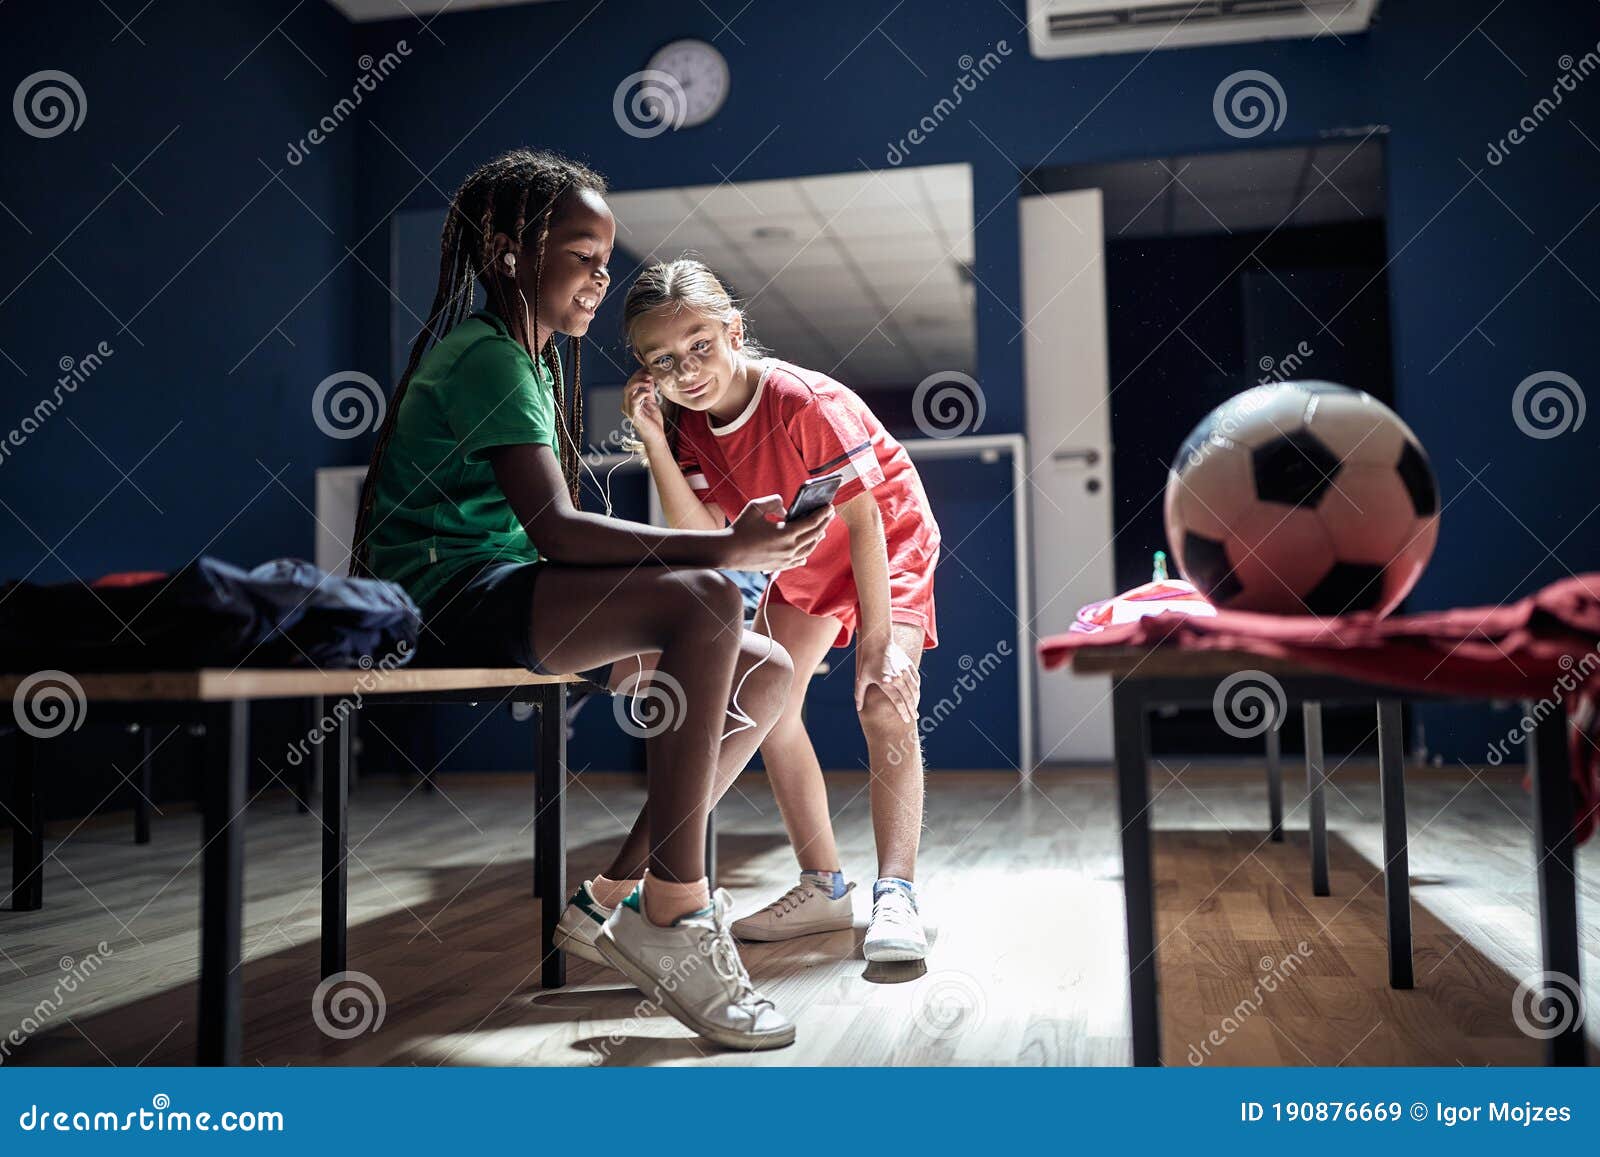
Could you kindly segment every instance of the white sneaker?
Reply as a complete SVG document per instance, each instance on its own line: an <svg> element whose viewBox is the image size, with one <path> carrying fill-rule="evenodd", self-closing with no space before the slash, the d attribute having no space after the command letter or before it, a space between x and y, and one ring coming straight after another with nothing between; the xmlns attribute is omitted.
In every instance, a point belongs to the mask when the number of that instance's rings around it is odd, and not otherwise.
<svg viewBox="0 0 1600 1157"><path fill-rule="evenodd" d="M743 941L780 941L812 934L851 929L854 922L854 907L850 894L856 885L850 883L841 897L833 898L823 886L803 877L800 882L767 906L732 923L734 936Z"/></svg>
<svg viewBox="0 0 1600 1157"><path fill-rule="evenodd" d="M594 942L601 956L690 1030L724 1047L752 1050L787 1046L795 1040L795 1026L754 988L739 956L728 921L731 899L725 890L717 890L710 908L684 916L669 927L657 927L644 918L638 906L643 900L637 892L612 911Z"/></svg>
<svg viewBox="0 0 1600 1157"><path fill-rule="evenodd" d="M559 918L554 936L555 947L583 960L608 967L606 961L595 947L595 940L606 920L614 910L603 905L596 899L591 889L591 881L585 881L569 900Z"/></svg>
<svg viewBox="0 0 1600 1157"><path fill-rule="evenodd" d="M903 888L889 887L878 893L874 901L870 924L863 945L864 958L870 962L898 962L923 960L928 950L925 930L914 900Z"/></svg>

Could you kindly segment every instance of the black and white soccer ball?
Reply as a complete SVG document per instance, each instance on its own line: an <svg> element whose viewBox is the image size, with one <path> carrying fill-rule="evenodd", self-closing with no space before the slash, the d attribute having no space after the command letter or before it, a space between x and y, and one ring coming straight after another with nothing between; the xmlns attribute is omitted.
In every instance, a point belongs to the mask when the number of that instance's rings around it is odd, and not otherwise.
<svg viewBox="0 0 1600 1157"><path fill-rule="evenodd" d="M1360 611L1389 614L1415 585L1435 548L1439 516L1438 485L1424 449L1408 426L1390 409L1364 392L1327 382L1288 382L1258 386L1239 394L1208 414L1187 437L1170 469L1164 504L1167 537L1182 575L1217 607L1283 614L1337 615Z"/></svg>

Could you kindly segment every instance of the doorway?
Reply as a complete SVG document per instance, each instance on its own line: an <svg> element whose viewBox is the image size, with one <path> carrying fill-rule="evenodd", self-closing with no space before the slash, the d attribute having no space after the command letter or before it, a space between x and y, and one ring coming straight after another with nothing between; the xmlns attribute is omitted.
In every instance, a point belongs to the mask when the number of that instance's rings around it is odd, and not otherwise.
<svg viewBox="0 0 1600 1157"><path fill-rule="evenodd" d="M1199 419L1227 398L1261 382L1319 378L1361 388L1390 406L1394 399L1386 265L1384 133L1367 129L1360 135L1308 144L1034 170L1020 208L1028 433L1033 480L1033 582L1039 636L1068 630L1079 607L1150 580L1154 551L1166 549L1162 503L1170 457ZM1039 682L1038 741L1041 762L1104 762L1111 757L1110 680L1052 678ZM1220 732L1207 712L1180 712L1152 724L1152 750L1226 754L1254 749ZM1331 708L1326 721L1330 751L1366 735L1348 736Z"/></svg>

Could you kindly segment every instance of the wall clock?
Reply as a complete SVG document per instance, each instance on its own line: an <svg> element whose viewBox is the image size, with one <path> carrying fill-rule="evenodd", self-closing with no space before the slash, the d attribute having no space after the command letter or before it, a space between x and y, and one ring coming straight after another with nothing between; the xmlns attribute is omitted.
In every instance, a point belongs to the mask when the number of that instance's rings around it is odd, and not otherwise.
<svg viewBox="0 0 1600 1157"><path fill-rule="evenodd" d="M729 92L729 70L726 60L718 49L705 41L690 38L677 40L662 47L649 60L648 69L668 74L682 88L685 99L682 120L674 117L676 128L694 127L709 121L722 107Z"/></svg>

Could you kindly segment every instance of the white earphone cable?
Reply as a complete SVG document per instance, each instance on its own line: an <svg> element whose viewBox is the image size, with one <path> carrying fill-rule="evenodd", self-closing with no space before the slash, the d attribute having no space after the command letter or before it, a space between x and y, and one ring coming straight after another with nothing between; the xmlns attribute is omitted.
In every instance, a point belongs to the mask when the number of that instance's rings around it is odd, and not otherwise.
<svg viewBox="0 0 1600 1157"><path fill-rule="evenodd" d="M724 741L734 735L757 726L756 721L743 711L739 704L739 696L746 682L754 672L771 659L776 644L771 635L770 615L768 611L766 625L767 629L764 635L768 645L766 653L742 676L732 692L730 705L727 714L740 725L731 729L721 737ZM759 599L756 613L752 618L752 627L756 626L756 621L767 608L769 595L781 574L782 570L769 573L767 586L763 590Z"/></svg>
<svg viewBox="0 0 1600 1157"><path fill-rule="evenodd" d="M607 473L603 484L590 467L570 431L566 429L566 423L558 419L556 425L566 436L568 445L572 447L579 464L601 494L606 517L613 517L613 506L611 494L611 476L622 462L616 463ZM638 672L628 706L629 714L634 723L642 729L648 728L649 724L637 715L637 693L644 680L644 670L641 656L636 656ZM524 308L524 331L528 336L530 344L537 338L531 333L531 322L529 304L519 284L517 290Z"/></svg>
<svg viewBox="0 0 1600 1157"><path fill-rule="evenodd" d="M744 711L739 703L739 696L751 675L770 660L775 650L775 642L770 635L770 613L767 617L767 652L741 676L731 695L727 715L738 724L721 737L723 741L741 732L756 727L758 723ZM589 466L570 431L565 428L565 422L558 420L556 424L565 435L581 466L602 496L606 517L614 517L611 490L612 475L624 463L620 460L609 469L603 483ZM638 674L628 707L630 717L642 730L650 725L637 714L638 689L644 680L643 656L636 656ZM768 597L782 571L773 571L768 576L768 582L759 599L756 613L752 618L752 627L767 607ZM520 285L516 288L524 308L524 332L529 334L530 343L536 338L531 332L530 308Z"/></svg>
<svg viewBox="0 0 1600 1157"><path fill-rule="evenodd" d="M602 495L607 517L613 516L609 485L609 473L604 486L589 465L580 447L576 445L575 439L562 418L558 417L556 426L566 438L568 446L571 447L581 468ZM519 284L516 289L524 307L524 331L531 346L537 338L531 331L530 309L525 295Z"/></svg>

